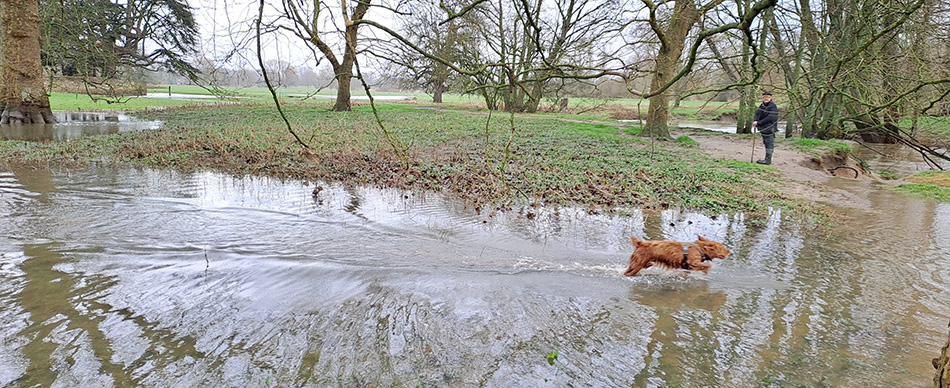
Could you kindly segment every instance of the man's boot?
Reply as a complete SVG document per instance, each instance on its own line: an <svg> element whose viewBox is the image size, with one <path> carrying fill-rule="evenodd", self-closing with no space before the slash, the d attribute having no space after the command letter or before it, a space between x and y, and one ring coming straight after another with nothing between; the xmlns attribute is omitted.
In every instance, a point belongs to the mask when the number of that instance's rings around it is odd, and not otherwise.
<svg viewBox="0 0 950 388"><path fill-rule="evenodd" d="M755 163L766 165L770 165L773 152L773 149L766 149L766 154L765 159L755 161L757 162Z"/></svg>

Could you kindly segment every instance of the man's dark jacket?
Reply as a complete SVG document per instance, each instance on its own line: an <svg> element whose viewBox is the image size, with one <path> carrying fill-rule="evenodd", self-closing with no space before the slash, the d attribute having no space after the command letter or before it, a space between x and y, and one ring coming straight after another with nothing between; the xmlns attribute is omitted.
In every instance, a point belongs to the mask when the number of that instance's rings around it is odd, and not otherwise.
<svg viewBox="0 0 950 388"><path fill-rule="evenodd" d="M778 115L778 109L775 103L770 101L771 102L760 104L754 116L754 121L757 121L757 125L758 131L762 134L771 134L776 132Z"/></svg>

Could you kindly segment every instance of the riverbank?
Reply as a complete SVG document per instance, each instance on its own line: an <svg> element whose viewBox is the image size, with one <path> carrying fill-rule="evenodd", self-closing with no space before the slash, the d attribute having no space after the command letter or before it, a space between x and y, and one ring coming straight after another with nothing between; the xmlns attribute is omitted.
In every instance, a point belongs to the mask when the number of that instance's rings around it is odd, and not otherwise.
<svg viewBox="0 0 950 388"><path fill-rule="evenodd" d="M572 122L542 115L517 115L512 122L508 115L455 111L422 109L408 104L380 104L382 121L394 139L390 141L379 128L368 105L355 107L353 112L328 112L329 103L300 103L286 106L288 117L299 137L311 147L306 151L296 143L271 105L243 105L181 108L138 113L139 118L166 122L163 130L85 137L74 141L44 143L0 141L0 162L64 165L109 164L195 170L216 170L234 174L249 174L310 181L324 181L445 192L477 208L508 205L521 200L532 204L587 206L592 213L634 208L653 209L682 208L712 214L727 212L762 212L772 206L814 213L813 201L828 197L829 191L812 186L831 176L826 172L808 169L794 160L811 158L806 154L779 146L773 167L748 163L749 136L685 132L676 134L697 140L653 141L636 136L639 127ZM789 179L801 182L799 189L789 190Z"/></svg>

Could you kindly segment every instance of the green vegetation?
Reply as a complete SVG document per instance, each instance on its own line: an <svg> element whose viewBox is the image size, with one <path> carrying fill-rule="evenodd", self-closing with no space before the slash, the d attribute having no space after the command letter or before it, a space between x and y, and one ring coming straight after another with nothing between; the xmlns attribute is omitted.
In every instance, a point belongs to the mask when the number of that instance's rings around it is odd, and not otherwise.
<svg viewBox="0 0 950 388"><path fill-rule="evenodd" d="M50 96L50 103L53 111L91 111L114 110L138 110L197 105L204 104L211 104L217 102L216 100L179 100L160 98L151 98L139 97L131 98L121 103L109 103L104 100L95 101L86 94L64 93L52 93Z"/></svg>
<svg viewBox="0 0 950 388"><path fill-rule="evenodd" d="M676 138L675 141L680 144L684 146L692 147L696 147L700 144L687 135L683 135Z"/></svg>
<svg viewBox="0 0 950 388"><path fill-rule="evenodd" d="M882 179L889 180L893 180L900 179L900 176L888 171L879 171L878 174Z"/></svg>
<svg viewBox="0 0 950 388"><path fill-rule="evenodd" d="M312 147L308 151L295 144L272 105L262 104L199 106L137 112L141 119L165 121L167 129L81 138L75 141L42 143L15 141L0 141L0 161L74 164L107 163L192 170L211 169L238 174L256 174L307 180L339 181L409 189L435 190L453 194L477 207L526 199L533 202L590 206L592 211L634 207L660 209L677 206L710 213L763 210L770 206L790 206L790 201L774 188L779 172L749 163L711 159L699 152L684 152L675 142L652 142L627 134L640 128L628 127L622 131L611 125L568 122L539 115L520 115L515 118L513 133L508 114L493 114L489 123L487 114L462 111L421 109L412 104L382 103L378 107L386 128L401 142L409 145L409 168L405 169L380 131L367 104L355 107L353 112L329 112L332 102L289 103L285 109L297 133Z"/></svg>
<svg viewBox="0 0 950 388"><path fill-rule="evenodd" d="M566 118L580 120L601 120L630 119L646 113L649 107L648 100L625 99L570 98L568 108L563 112L559 110L558 101L548 100L542 102L539 116ZM216 99L177 99L138 97L130 98L121 102L110 104L104 101L96 102L85 94L63 93L51 93L51 108L56 111L121 110L125 111L158 108L213 104L222 102ZM738 106L736 103L711 103L703 101L682 101L679 107L672 110L674 115L691 119L718 119L725 115L735 114ZM302 102L307 96L311 102L333 101L329 97L335 97L335 91L329 89L317 91L313 88L303 87L284 87L276 90L283 102ZM247 88L226 88L222 90L228 95L223 101L238 101L242 103L271 103L271 93L265 87L249 87ZM476 95L443 94L443 108L473 111L485 111L483 99ZM154 85L147 88L147 93L162 94L190 94L202 96L213 95L207 89L193 85ZM431 96L424 93L373 92L373 96L413 96L418 104L432 104ZM353 90L353 97L366 96L362 90Z"/></svg>
<svg viewBox="0 0 950 388"><path fill-rule="evenodd" d="M950 188L940 186L931 184L925 184L912 183L908 184L897 185L896 189L900 192L906 193L942 202L950 202Z"/></svg>
<svg viewBox="0 0 950 388"><path fill-rule="evenodd" d="M950 187L950 171L925 171L906 178L906 180L916 183L934 185L942 187Z"/></svg>
<svg viewBox="0 0 950 388"><path fill-rule="evenodd" d="M946 139L950 139L950 117L946 116L937 117L931 116L919 117L916 122L909 118L901 120L898 125L903 128L914 128L913 134L922 141L928 144L941 145L946 145Z"/></svg>
<svg viewBox="0 0 950 388"><path fill-rule="evenodd" d="M851 146L840 140L835 139L827 140L804 138L798 137L790 140L791 144L803 152L819 156L823 153L828 152L835 156L842 157L851 153Z"/></svg>
<svg viewBox="0 0 950 388"><path fill-rule="evenodd" d="M950 202L950 172L946 171L927 171L905 178L905 179L913 183L899 185L895 188L900 192L944 202Z"/></svg>

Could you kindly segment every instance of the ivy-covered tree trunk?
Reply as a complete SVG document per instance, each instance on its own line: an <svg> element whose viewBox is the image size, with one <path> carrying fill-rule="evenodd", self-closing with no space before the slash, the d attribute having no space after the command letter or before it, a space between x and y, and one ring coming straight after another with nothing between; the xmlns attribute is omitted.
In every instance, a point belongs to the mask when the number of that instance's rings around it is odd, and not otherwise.
<svg viewBox="0 0 950 388"><path fill-rule="evenodd" d="M0 89L0 110L0 124L42 124L55 122L50 107L48 95L45 90L43 70L41 64L40 20L39 15L39 0L0 0L0 44L0 75L2 82Z"/></svg>
<svg viewBox="0 0 950 388"><path fill-rule="evenodd" d="M752 86L744 86L740 88L740 102L737 114L737 133L742 134L747 134L752 132L752 124L757 106L756 105L756 97Z"/></svg>

